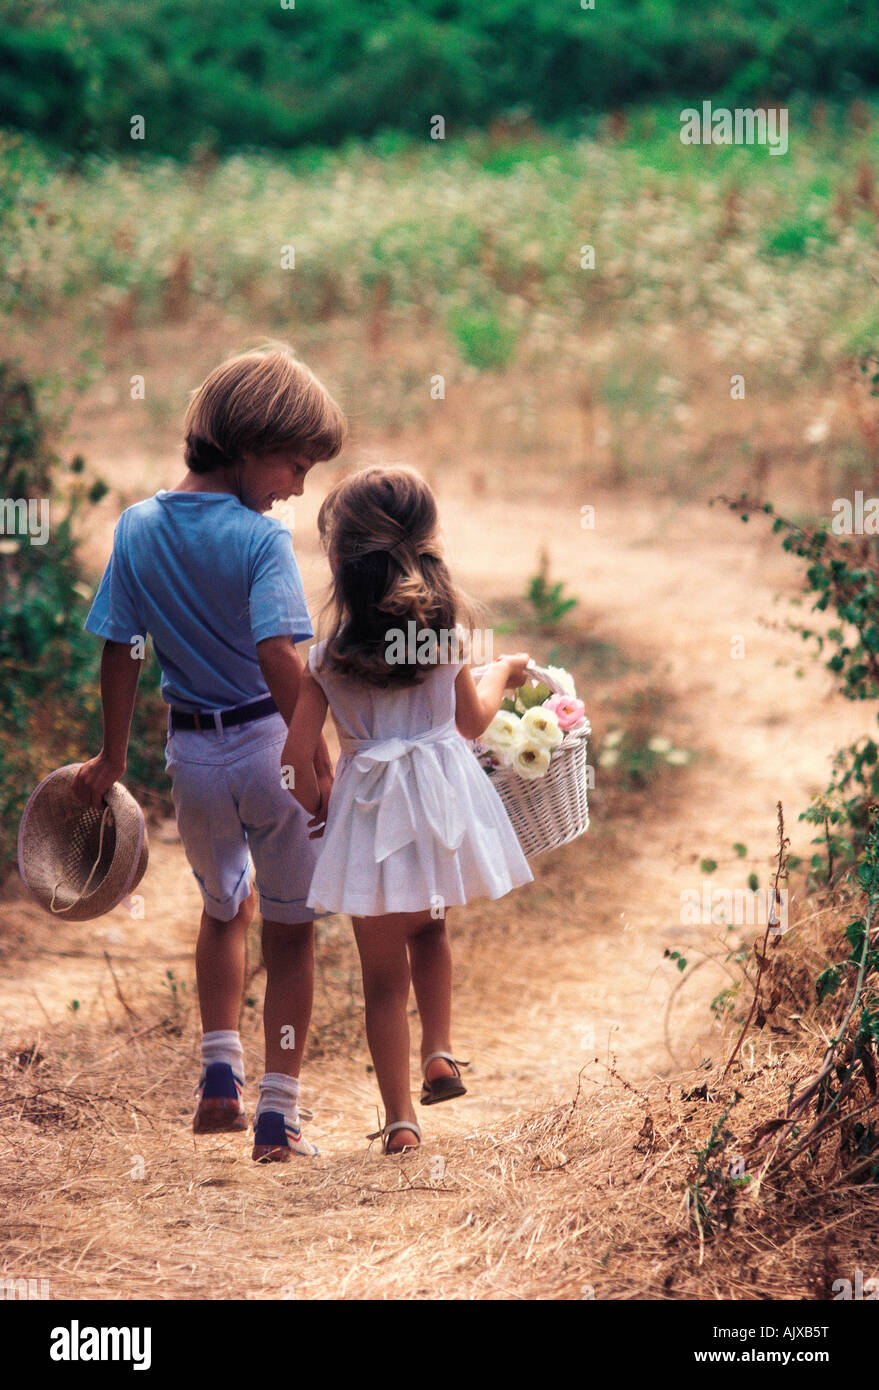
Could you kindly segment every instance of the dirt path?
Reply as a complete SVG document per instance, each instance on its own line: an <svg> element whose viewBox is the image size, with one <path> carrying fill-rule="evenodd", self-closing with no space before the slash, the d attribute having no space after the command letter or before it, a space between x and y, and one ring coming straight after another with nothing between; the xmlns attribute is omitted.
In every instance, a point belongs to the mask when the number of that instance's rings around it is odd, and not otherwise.
<svg viewBox="0 0 879 1390"><path fill-rule="evenodd" d="M474 1060L469 1098L429 1115L427 1156L520 1113L549 1108L570 1098L585 1060L615 1055L621 1072L633 1080L680 1070L664 1043L664 1010L677 971L662 956L665 946L698 946L717 936L714 928L680 925L680 891L701 886L700 857L716 857L720 886L742 887L747 868L756 867L764 883L774 849L775 802L784 801L795 850L805 851L809 837L795 815L828 779L829 751L860 730L859 710L829 696L828 678L810 661L797 680L800 639L759 625L778 590L792 587L795 565L722 512L663 503L597 499L595 530L580 528L580 499L523 504L462 498L439 488L451 561L467 587L486 599L518 596L542 543L550 550L553 574L579 595L597 638L642 654L674 698L664 733L699 755L635 821L599 822L575 846L535 862L536 883L508 904L472 905L453 927L456 938L467 928L467 953L457 952L456 1048ZM127 999L159 987L167 968L186 981L199 903L178 842L156 838L144 891L147 916L133 923L124 909L85 929L49 927L29 906L12 906L29 951L0 985L5 1047L68 1017L75 998L85 1021L122 1016L102 953L108 949ZM328 1207L320 1198L334 1167L357 1160L375 1116L375 1090L361 1042L341 1056L325 1050L307 1069L308 1100L318 1113L312 1131L325 1156L312 1169L273 1175L272 1183L295 1183L301 1208L296 1239L321 1258L307 1277L298 1275L300 1296L362 1295L363 1249L353 1283L350 1223L358 1211L335 1194ZM196 1274L200 1252L214 1256L224 1240L234 1296L277 1296L277 1278L254 1268L229 1208L204 1201L185 1220L188 1260L166 1262L156 1284L165 1296L213 1296ZM725 977L711 966L687 989L671 1019L676 1061L689 1068L716 1045L706 1004ZM219 1140L199 1158L252 1200L262 1174L244 1161L246 1141ZM86 1288L103 1296L150 1292L150 1281L132 1254L116 1259L116 1279L103 1282L97 1265ZM319 585L322 563L311 540L317 499L306 498L297 508L297 548L309 590ZM409 1240L406 1207L397 1204L374 1229L373 1249L402 1252ZM196 1163L182 1105L164 1142L170 1171ZM602 733L611 721L599 682L584 694L594 727ZM422 1275L401 1265L392 1293L423 1297ZM494 1296L516 1295L515 1275L507 1274L488 1290ZM749 846L747 866L731 855L734 840ZM419 1250L429 1264L432 1237L419 1230ZM731 639L744 637L745 659L732 659ZM261 1060L256 1052L248 1058L251 1082ZM67 1291L83 1297L83 1283L72 1282ZM76 1264L80 1281L91 1266Z"/></svg>

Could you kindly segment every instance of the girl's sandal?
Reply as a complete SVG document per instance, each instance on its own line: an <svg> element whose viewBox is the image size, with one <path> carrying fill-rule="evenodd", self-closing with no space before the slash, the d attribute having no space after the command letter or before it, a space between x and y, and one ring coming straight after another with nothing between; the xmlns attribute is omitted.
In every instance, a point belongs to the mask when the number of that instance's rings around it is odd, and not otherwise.
<svg viewBox="0 0 879 1390"><path fill-rule="evenodd" d="M458 1061L447 1052L434 1052L424 1059L423 1066L424 1077L420 1100L421 1105L431 1105L463 1096L467 1093L462 1081L460 1068L469 1066L468 1062ZM454 1074L440 1076L431 1080L427 1079L427 1071L431 1062L440 1058L452 1066Z"/></svg>
<svg viewBox="0 0 879 1390"><path fill-rule="evenodd" d="M396 1131L406 1130L415 1134L420 1145L422 1135L420 1127L417 1122L397 1121L386 1125L380 1130L366 1136L370 1140L381 1139L383 1154L392 1156L418 1147L418 1145L407 1144L398 1149L390 1150L388 1146L391 1137Z"/></svg>

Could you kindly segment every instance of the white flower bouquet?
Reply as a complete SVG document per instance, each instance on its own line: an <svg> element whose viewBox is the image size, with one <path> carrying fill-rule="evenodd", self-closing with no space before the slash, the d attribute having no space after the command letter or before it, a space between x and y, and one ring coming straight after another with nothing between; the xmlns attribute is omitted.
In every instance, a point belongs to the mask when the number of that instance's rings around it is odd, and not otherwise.
<svg viewBox="0 0 879 1390"><path fill-rule="evenodd" d="M543 778L550 769L552 751L562 744L567 734L590 732L583 702L577 698L573 679L564 668L548 667L543 672L557 688L555 692L539 678L534 685L522 685L514 699L507 699L488 727L473 746L482 767L490 773L502 767L512 767L519 776L527 780Z"/></svg>
<svg viewBox="0 0 879 1390"><path fill-rule="evenodd" d="M472 744L475 755L501 797L526 857L570 842L588 828L586 741L591 729L582 700L577 697L573 678L562 668L531 666L527 670L532 683L521 686L514 699L507 699L484 733Z"/></svg>

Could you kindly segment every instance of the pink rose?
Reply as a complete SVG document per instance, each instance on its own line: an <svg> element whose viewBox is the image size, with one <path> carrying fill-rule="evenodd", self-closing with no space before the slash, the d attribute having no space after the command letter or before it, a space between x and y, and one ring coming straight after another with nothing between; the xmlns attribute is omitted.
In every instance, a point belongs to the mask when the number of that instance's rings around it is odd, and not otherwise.
<svg viewBox="0 0 879 1390"><path fill-rule="evenodd" d="M571 729L582 721L585 715L585 705L581 700L564 694L555 694L544 702L544 706L555 713L561 729L566 731Z"/></svg>

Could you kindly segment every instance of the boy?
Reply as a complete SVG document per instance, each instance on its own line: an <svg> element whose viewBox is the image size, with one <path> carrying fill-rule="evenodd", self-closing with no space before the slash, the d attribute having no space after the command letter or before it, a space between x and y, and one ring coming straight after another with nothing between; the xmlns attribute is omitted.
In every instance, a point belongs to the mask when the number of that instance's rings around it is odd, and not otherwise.
<svg viewBox="0 0 879 1390"><path fill-rule="evenodd" d="M294 644L313 636L289 530L264 514L275 500L300 495L310 467L339 453L346 428L340 408L313 374L284 346L234 357L213 371L191 399L185 422L186 475L180 484L124 511L116 528L112 555L86 622L86 629L105 639L101 670L104 736L102 751L80 768L74 790L95 807L124 771L143 642L149 632L162 670L162 694L170 706L167 762L181 839L205 903L196 950L196 971L203 1033L200 1093L193 1126L196 1133L246 1130L243 1096L244 1070L238 1023L245 964L245 936L254 911L249 856L253 857L264 919L262 940L267 979L264 1015L266 1062L254 1123L254 1161L281 1161L318 1152L302 1135L298 1112L299 1073L311 1011L313 986L313 913L306 905L316 846L329 795L333 773L325 741L313 759L322 803L310 822L282 780L281 754L304 666Z"/></svg>

